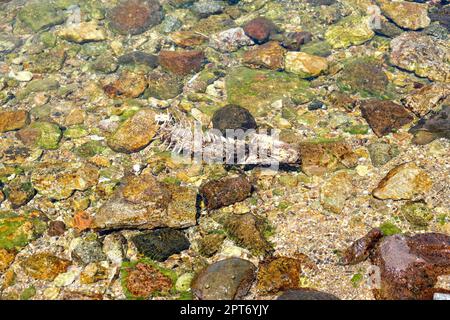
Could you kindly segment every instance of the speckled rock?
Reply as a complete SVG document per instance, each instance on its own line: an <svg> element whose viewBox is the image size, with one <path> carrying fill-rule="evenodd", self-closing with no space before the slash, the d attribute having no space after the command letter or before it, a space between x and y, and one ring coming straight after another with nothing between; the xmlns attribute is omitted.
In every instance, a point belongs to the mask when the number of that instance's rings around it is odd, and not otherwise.
<svg viewBox="0 0 450 320"><path fill-rule="evenodd" d="M380 137L399 129L405 125L413 121L414 117L409 111L402 106L393 102L384 100L366 100L361 103L360 107L362 115L366 120L376 135Z"/></svg>
<svg viewBox="0 0 450 320"><path fill-rule="evenodd" d="M140 96L145 90L147 86L147 83L145 75L141 73L137 73L126 71L121 73L118 79L110 84L105 85L103 88L107 95L113 98L136 98Z"/></svg>
<svg viewBox="0 0 450 320"><path fill-rule="evenodd" d="M171 73L165 72L161 70L156 70L148 75L148 87L145 94L150 96L161 100L170 99L174 98L183 92L183 86L184 84L181 77L178 76Z"/></svg>
<svg viewBox="0 0 450 320"><path fill-rule="evenodd" d="M130 118L123 122L120 126L112 135L108 140L108 144L110 148L118 152L129 153L137 152L145 148L152 140L158 130L158 126L155 120L156 114L152 109L142 109Z"/></svg>
<svg viewBox="0 0 450 320"><path fill-rule="evenodd" d="M21 266L26 274L36 279L41 280L47 280L51 281L55 279L59 274L66 272L71 263L69 260L63 259L48 253L38 253L27 258L20 263Z"/></svg>
<svg viewBox="0 0 450 320"><path fill-rule="evenodd" d="M256 121L252 115L248 110L236 105L228 105L224 107L217 110L214 114L212 118L213 128L220 130L226 136L226 129L236 130L241 129L243 130L256 129L257 126Z"/></svg>
<svg viewBox="0 0 450 320"><path fill-rule="evenodd" d="M447 63L450 59L450 52L448 43L430 36L415 32L407 32L395 38L391 42L391 52L390 57L391 63L398 67L412 72L421 77L426 77L431 80L445 82L450 82L450 65Z"/></svg>
<svg viewBox="0 0 450 320"><path fill-rule="evenodd" d="M198 250L201 255L206 257L210 257L214 255L219 250L222 245L223 241L225 240L226 236L224 233L216 232L212 232L201 237L198 242Z"/></svg>
<svg viewBox="0 0 450 320"><path fill-rule="evenodd" d="M287 49L290 50L295 51L299 51L302 47L305 44L309 43L312 39L312 35L310 32L304 31L300 31L302 32L290 32L283 34L282 39L281 45Z"/></svg>
<svg viewBox="0 0 450 320"><path fill-rule="evenodd" d="M248 65L252 66L263 67L274 70L284 69L284 56L287 51L276 42L272 41L247 51L243 56L243 62Z"/></svg>
<svg viewBox="0 0 450 320"><path fill-rule="evenodd" d="M381 283L379 288L374 290L374 294L377 299L412 299L416 300L432 299L435 292L446 292L445 289L433 288L437 282L438 276L450 274L450 258L449 254L450 244L450 236L436 233L428 233L426 234L418 234L411 237L403 235L396 235L387 237L382 240L377 247L371 259L372 263L380 268Z"/></svg>
<svg viewBox="0 0 450 320"><path fill-rule="evenodd" d="M408 202L400 208L400 213L403 217L406 220L414 227L423 228L428 226L431 221L434 217L432 211L425 203L421 202Z"/></svg>
<svg viewBox="0 0 450 320"><path fill-rule="evenodd" d="M17 130L22 128L28 124L30 120L28 111L22 110L14 111L10 111L4 110L6 111L0 111L0 132L5 132L10 131Z"/></svg>
<svg viewBox="0 0 450 320"><path fill-rule="evenodd" d="M381 10L383 14L393 21L399 26L407 29L416 30L424 28L429 25L431 20L428 16L428 5L426 4L404 1L377 0L380 5Z"/></svg>
<svg viewBox="0 0 450 320"><path fill-rule="evenodd" d="M295 258L285 257L274 257L260 263L257 278L257 290L263 294L275 293L289 289L294 289L299 288L300 282L300 275L302 271L301 262Z"/></svg>
<svg viewBox="0 0 450 320"><path fill-rule="evenodd" d="M279 32L279 28L270 20L262 17L258 17L250 21L243 27L245 34L254 40L255 42L260 44L268 41L271 37Z"/></svg>
<svg viewBox="0 0 450 320"><path fill-rule="evenodd" d="M423 87L416 90L406 96L402 101L404 105L418 116L423 116L436 108L444 100L450 95L450 84L436 83L431 83L433 84L423 86Z"/></svg>
<svg viewBox="0 0 450 320"><path fill-rule="evenodd" d="M13 251L10 251L0 248L0 274L7 270L9 266L13 263L14 260L16 255L15 254Z"/></svg>
<svg viewBox="0 0 450 320"><path fill-rule="evenodd" d="M323 175L328 172L332 172L342 168L354 168L357 164L358 156L353 152L350 145L342 141L328 141L322 142L305 142L300 144L300 150L302 162L302 171L308 175Z"/></svg>
<svg viewBox="0 0 450 320"><path fill-rule="evenodd" d="M298 289L294 289L288 290L284 292L279 296L278 296L277 300L340 300L339 298L332 294L312 289L308 288L302 288Z"/></svg>
<svg viewBox="0 0 450 320"><path fill-rule="evenodd" d="M94 262L103 261L107 259L105 255L102 250L102 246L101 242L97 238L96 234L89 234L82 238L75 239L76 243L71 253L72 259L84 265L86 265Z"/></svg>
<svg viewBox="0 0 450 320"><path fill-rule="evenodd" d="M83 191L95 185L98 180L98 170L95 166L79 163L47 162L49 163L43 163L35 168L31 176L31 180L33 187L37 190L39 194L43 195L51 199L60 200L69 198L75 190Z"/></svg>
<svg viewBox="0 0 450 320"><path fill-rule="evenodd" d="M128 293L128 298L133 299L141 299L161 295L167 295L174 286L174 279L166 271L155 264L146 261L144 262L139 262L132 264L127 264L122 267L122 283Z"/></svg>
<svg viewBox="0 0 450 320"><path fill-rule="evenodd" d="M375 34L373 30L370 27L368 21L367 22L368 17L350 16L343 19L336 24L328 28L325 35L325 38L332 47L336 49L341 48L345 48L354 45L360 45L372 39Z"/></svg>
<svg viewBox="0 0 450 320"><path fill-rule="evenodd" d="M31 183L26 179L16 179L7 184L9 185L5 188L5 192L7 195L7 197L13 208L18 208L28 203L34 196L36 192Z"/></svg>
<svg viewBox="0 0 450 320"><path fill-rule="evenodd" d="M407 200L426 193L432 188L432 181L428 174L413 163L409 162L398 166L391 170L380 182L373 192L374 197L380 199Z"/></svg>
<svg viewBox="0 0 450 320"><path fill-rule="evenodd" d="M177 75L183 76L187 75L191 73L200 71L205 61L205 56L203 52L199 51L161 51L159 55L159 59L160 65L164 68Z"/></svg>
<svg viewBox="0 0 450 320"><path fill-rule="evenodd" d="M397 146L391 144L380 142L376 142L369 145L368 149L373 166L377 167L381 167L400 154L400 152Z"/></svg>
<svg viewBox="0 0 450 320"><path fill-rule="evenodd" d="M248 214L240 215L233 214L225 217L223 222L224 228L227 233L235 242L238 245L248 249L256 255L265 255L270 254L273 250L271 245L264 236L265 231L269 229L267 223L264 219L249 213Z"/></svg>
<svg viewBox="0 0 450 320"><path fill-rule="evenodd" d="M211 15L216 14L222 13L226 4L222 1L216 0L199 0L194 3L192 7L193 12L194 12L201 18L205 18Z"/></svg>
<svg viewBox="0 0 450 320"><path fill-rule="evenodd" d="M218 50L222 52L234 52L243 47L253 45L254 43L251 38L249 38L241 27L236 27L213 34L210 38L210 45Z"/></svg>
<svg viewBox="0 0 450 320"><path fill-rule="evenodd" d="M192 291L197 298L203 300L238 300L245 296L250 288L255 278L256 267L249 261L238 258L229 258L215 263L202 270L194 279L191 287Z"/></svg>
<svg viewBox="0 0 450 320"><path fill-rule="evenodd" d="M324 208L333 212L334 213L341 213L345 206L347 199L350 198L354 191L354 187L352 181L352 176L346 171L341 171L336 173L325 182L321 187L320 200L321 203Z"/></svg>
<svg viewBox="0 0 450 320"><path fill-rule="evenodd" d="M307 78L314 77L318 76L324 72L328 69L328 63L326 59L322 57L316 56L311 55L303 52L288 52L286 55L285 64L285 68L287 72L291 72L296 74L303 78Z"/></svg>
<svg viewBox="0 0 450 320"><path fill-rule="evenodd" d="M199 46L206 42L208 39L207 37L203 35L196 32L190 31L177 31L171 34L170 35L170 39L178 46L187 48L192 47Z"/></svg>
<svg viewBox="0 0 450 320"><path fill-rule="evenodd" d="M192 226L196 224L196 203L197 193L190 188L175 186L168 186L156 181L154 177L149 174L145 174L137 177L130 176L125 178L122 185L116 192L112 198L101 207L95 216L91 228L97 229L109 230L123 228L152 229L164 227L177 228L184 228Z"/></svg>
<svg viewBox="0 0 450 320"><path fill-rule="evenodd" d="M114 30L121 34L128 35L136 35L142 33L161 22L164 16L162 8L158 0L123 0L107 14L110 27Z"/></svg>
<svg viewBox="0 0 450 320"><path fill-rule="evenodd" d="M166 228L156 230L147 232L133 237L132 240L140 253L153 260L160 261L164 261L172 255L179 253L189 248L190 244L183 232L174 229Z"/></svg>
<svg viewBox="0 0 450 320"><path fill-rule="evenodd" d="M66 226L64 222L62 221L51 221L48 228L47 233L50 237L59 236L63 235L64 234L66 230Z"/></svg>
<svg viewBox="0 0 450 320"><path fill-rule="evenodd" d="M205 202L206 206L209 210L213 210L239 202L244 200L250 196L252 191L252 186L248 179L244 176L238 176L240 177L226 178L209 181L205 183L201 186L199 191Z"/></svg>
<svg viewBox="0 0 450 320"><path fill-rule="evenodd" d="M79 24L78 24L61 29L58 31L58 35L63 39L77 43L82 43L100 41L106 40L107 36L106 31L95 22L84 22Z"/></svg>

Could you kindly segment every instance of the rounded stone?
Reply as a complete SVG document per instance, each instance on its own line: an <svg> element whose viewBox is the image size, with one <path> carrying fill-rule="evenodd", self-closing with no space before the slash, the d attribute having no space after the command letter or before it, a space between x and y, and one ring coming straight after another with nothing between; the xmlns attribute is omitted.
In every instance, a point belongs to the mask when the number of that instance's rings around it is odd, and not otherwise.
<svg viewBox="0 0 450 320"><path fill-rule="evenodd" d="M256 129L257 125L255 120L251 113L246 109L236 105L228 105L220 109L215 112L212 118L213 128L220 130L224 135L227 129L237 130L238 129L248 130L251 129Z"/></svg>
<svg viewBox="0 0 450 320"><path fill-rule="evenodd" d="M109 12L108 17L110 23L110 27L119 33L125 35L135 35L143 33L151 27L160 23L164 16L161 5L158 0L128 0L123 1Z"/></svg>

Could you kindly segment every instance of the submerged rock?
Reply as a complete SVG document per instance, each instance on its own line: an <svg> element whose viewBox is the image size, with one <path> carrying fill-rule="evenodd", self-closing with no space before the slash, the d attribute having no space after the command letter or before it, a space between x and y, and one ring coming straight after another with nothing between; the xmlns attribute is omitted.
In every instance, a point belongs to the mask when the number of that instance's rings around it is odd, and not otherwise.
<svg viewBox="0 0 450 320"><path fill-rule="evenodd" d="M140 253L153 260L160 261L164 261L172 255L179 253L189 248L190 244L183 232L168 228L164 228L141 234L133 237L132 240Z"/></svg>
<svg viewBox="0 0 450 320"><path fill-rule="evenodd" d="M368 146L368 149L373 166L377 167L381 167L387 163L392 159L398 156L400 152L397 146L391 144L380 142L376 142Z"/></svg>
<svg viewBox="0 0 450 320"><path fill-rule="evenodd" d="M257 278L257 290L263 294L275 293L289 289L297 289L300 285L300 275L302 271L301 265L301 261L294 258L286 257L274 257L260 263Z"/></svg>
<svg viewBox="0 0 450 320"><path fill-rule="evenodd" d="M436 83L432 83L416 90L406 96L402 101L404 105L418 116L424 116L435 108L450 95L450 84Z"/></svg>
<svg viewBox="0 0 450 320"><path fill-rule="evenodd" d="M55 279L59 274L66 272L71 263L70 261L58 257L47 253L38 253L27 258L20 263L21 266L26 274L36 279L41 280L46 280L51 281Z"/></svg>
<svg viewBox="0 0 450 320"><path fill-rule="evenodd" d="M335 213L341 213L345 206L347 199L349 199L354 192L354 188L351 175L345 171L341 171L336 173L322 185L320 193L320 201L322 205L325 209L329 210Z"/></svg>
<svg viewBox="0 0 450 320"><path fill-rule="evenodd" d="M215 180L207 182L201 186L199 191L205 202L207 209L210 210L218 209L244 200L250 196L252 191L252 186L248 179L243 176L232 178L224 178L219 180Z"/></svg>
<svg viewBox="0 0 450 320"><path fill-rule="evenodd" d="M93 22L84 22L76 25L67 27L62 29L58 31L58 35L63 39L77 43L82 43L100 41L106 40L107 35L105 30L98 25L97 23Z"/></svg>
<svg viewBox="0 0 450 320"><path fill-rule="evenodd" d="M238 258L229 258L215 263L202 270L194 279L191 286L192 291L197 298L201 300L238 300L243 298L248 292L255 278L256 267L249 261Z"/></svg>
<svg viewBox="0 0 450 320"><path fill-rule="evenodd" d="M228 105L224 107L217 110L214 114L212 118L213 128L221 131L225 137L227 129L234 130L242 129L243 130L256 129L257 125L255 120L251 113L248 110L236 105Z"/></svg>
<svg viewBox="0 0 450 320"><path fill-rule="evenodd" d="M49 28L56 25L61 24L65 21L65 17L63 12L55 7L50 1L42 1L37 3L30 3L21 9L18 14L18 18L35 32L45 29Z"/></svg>
<svg viewBox="0 0 450 320"><path fill-rule="evenodd" d="M382 12L399 26L407 29L416 30L424 28L429 25L431 20L428 16L428 5L419 3L403 1L376 0L380 5Z"/></svg>
<svg viewBox="0 0 450 320"><path fill-rule="evenodd" d="M238 245L248 249L256 255L267 255L273 251L272 247L265 237L264 234L268 227L267 222L263 219L252 214L248 213L249 214L239 215L233 214L224 218L223 224L226 232L236 243Z"/></svg>
<svg viewBox="0 0 450 320"><path fill-rule="evenodd" d="M357 164L358 156L353 152L350 145L342 141L319 142L304 142L300 144L300 152L302 161L301 165L302 171L308 175L323 175L328 172L333 172L340 168L354 168Z"/></svg>
<svg viewBox="0 0 450 320"><path fill-rule="evenodd" d="M379 137L386 135L396 130L413 121L414 118L410 112L402 106L393 102L385 100L368 100L361 103L360 107L362 115L366 120L376 135Z"/></svg>
<svg viewBox="0 0 450 320"><path fill-rule="evenodd" d="M107 16L108 18L110 27L119 33L125 35L136 35L142 33L161 22L164 16L162 8L158 0L122 0L119 4L110 11Z"/></svg>
<svg viewBox="0 0 450 320"><path fill-rule="evenodd" d="M205 56L203 52L199 51L161 51L159 55L159 62L162 67L177 75L181 76L185 76L193 72L197 72L201 70L205 61Z"/></svg>
<svg viewBox="0 0 450 320"><path fill-rule="evenodd" d="M435 292L445 292L445 290L434 287L437 282L438 276L450 274L450 237L444 234L432 233L420 234L410 237L403 235L396 235L387 237L382 240L377 247L371 259L373 264L380 268L381 283L378 289L374 289L374 294L377 299L427 299L431 300Z"/></svg>
<svg viewBox="0 0 450 320"><path fill-rule="evenodd" d="M450 106L444 106L441 110L437 112L433 112L428 116L421 119L415 126L411 128L409 132L414 134L413 143L421 145L423 144L427 144L438 138L444 137L445 138L450 139Z"/></svg>
<svg viewBox="0 0 450 320"><path fill-rule="evenodd" d="M431 80L445 82L450 82L450 65L447 63L450 59L450 50L446 42L424 34L416 32L407 32L393 39L390 44L391 48L390 60L393 65L406 70L414 72L417 76L429 78Z"/></svg>
<svg viewBox="0 0 450 320"><path fill-rule="evenodd" d="M325 72L328 68L328 63L326 59L322 57L316 56L311 55L303 52L289 52L286 54L285 65L286 72L290 72L298 75L302 78L316 77Z"/></svg>
<svg viewBox="0 0 450 320"><path fill-rule="evenodd" d="M278 27L270 20L266 18L260 17L254 19L250 21L243 27L245 34L255 41L257 43L261 44L268 41L270 37L278 33L279 31Z"/></svg>
<svg viewBox="0 0 450 320"><path fill-rule="evenodd" d="M160 70L156 70L148 75L148 87L144 95L148 95L157 99L163 100L170 99L174 98L183 92L183 85L184 87L183 79L180 77L171 73Z"/></svg>
<svg viewBox="0 0 450 320"><path fill-rule="evenodd" d="M336 24L332 26L327 30L325 34L325 38L330 45L335 49L348 47L352 45L360 45L372 39L375 34L373 30L370 27L366 17L350 16L343 19Z"/></svg>
<svg viewBox="0 0 450 320"><path fill-rule="evenodd" d="M159 182L149 174L145 174L137 177L126 177L122 185L118 189L111 199L102 206L94 217L91 228L96 229L107 230L123 228L148 229L152 229L165 227L176 228L184 228L192 226L196 224L196 219L197 211L196 207L197 193L191 189L184 187L166 185Z"/></svg>
<svg viewBox="0 0 450 320"><path fill-rule="evenodd" d="M130 118L123 122L119 128L112 135L108 140L108 145L114 150L118 152L129 153L137 152L145 148L152 140L156 134L158 127L155 117L156 117L156 113L150 109L142 109Z"/></svg>
<svg viewBox="0 0 450 320"><path fill-rule="evenodd" d="M263 67L274 70L279 70L284 68L284 56L287 51L276 42L272 41L265 44L256 47L246 52L243 56L243 62L248 65L253 66L258 66Z"/></svg>
<svg viewBox="0 0 450 320"><path fill-rule="evenodd" d="M281 100L286 102L291 101L302 103L309 101L312 97L308 89L310 84L296 75L282 72L278 72L266 70L256 70L244 67L230 69L225 80L228 99L229 103L241 106L247 109L255 116L260 116L266 114L272 103Z"/></svg>
<svg viewBox="0 0 450 320"><path fill-rule="evenodd" d="M398 166L391 170L372 192L375 198L381 199L407 200L426 193L432 188L432 181L428 174L417 166L416 164L409 162Z"/></svg>
<svg viewBox="0 0 450 320"><path fill-rule="evenodd" d="M24 110L10 111L0 111L0 133L5 132L17 130L22 128L27 125L30 121L29 113Z"/></svg>
<svg viewBox="0 0 450 320"><path fill-rule="evenodd" d="M373 228L363 237L357 240L348 248L343 252L340 261L341 264L346 265L350 265L357 264L366 260L370 255L372 250L383 236L382 231L378 228Z"/></svg>

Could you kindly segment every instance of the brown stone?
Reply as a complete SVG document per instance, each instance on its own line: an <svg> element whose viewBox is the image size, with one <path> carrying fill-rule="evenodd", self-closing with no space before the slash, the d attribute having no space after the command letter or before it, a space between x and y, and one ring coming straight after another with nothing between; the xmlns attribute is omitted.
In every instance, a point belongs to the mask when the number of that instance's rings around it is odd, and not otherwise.
<svg viewBox="0 0 450 320"><path fill-rule="evenodd" d="M170 291L173 286L173 283L171 279L163 274L159 270L152 266L147 264L142 263L138 263L134 268L130 270L126 279L126 287L131 294L137 297L141 297L146 298L151 296L157 293L162 294L166 294Z"/></svg>
<svg viewBox="0 0 450 320"><path fill-rule="evenodd" d="M7 268L11 265L15 258L16 254L12 251L7 250L2 248L0 248L0 274L7 270Z"/></svg>
<svg viewBox="0 0 450 320"><path fill-rule="evenodd" d="M306 142L300 143L300 150L302 165L302 171L308 175L322 175L328 172L332 172L342 168L351 168L357 166L358 157L352 150L351 146L345 142L341 141L334 142Z"/></svg>
<svg viewBox="0 0 450 320"><path fill-rule="evenodd" d="M229 178L222 178L224 179L210 181L204 184L200 188L200 193L204 200L208 210L213 210L239 202L244 200L251 195L252 190L252 186L246 177L242 176Z"/></svg>
<svg viewBox="0 0 450 320"><path fill-rule="evenodd" d="M27 111L23 110L19 110L17 111L0 111L0 133L3 132L11 131L20 129L26 126L30 121L29 114Z"/></svg>
<svg viewBox="0 0 450 320"><path fill-rule="evenodd" d="M136 98L140 96L145 90L147 86L146 78L143 74L139 73L134 73L126 71L122 73L118 79L112 83L104 86L104 90L107 95L113 98L118 98L122 97L129 98Z"/></svg>
<svg viewBox="0 0 450 320"><path fill-rule="evenodd" d="M366 260L370 255L371 251L382 237L383 236L381 230L378 228L374 228L368 232L365 236L357 240L348 248L342 253L341 261L340 262L344 265L350 265L357 264L361 262Z"/></svg>
<svg viewBox="0 0 450 320"><path fill-rule="evenodd" d="M278 28L271 20L264 18L260 17L254 19L250 21L243 27L245 34L251 38L256 42L261 44L268 41L271 36L279 32Z"/></svg>
<svg viewBox="0 0 450 320"><path fill-rule="evenodd" d="M168 51L164 50L160 52L159 59L160 65L171 72L177 75L183 76L187 75L191 73L200 71L205 61L205 56L203 52L199 51Z"/></svg>
<svg viewBox="0 0 450 320"><path fill-rule="evenodd" d="M300 261L296 259L288 257L277 257L266 260L260 263L257 278L257 290L262 294L276 293L280 291L299 288L300 283L299 282L302 270Z"/></svg>
<svg viewBox="0 0 450 320"><path fill-rule="evenodd" d="M60 236L64 234L66 230L66 227L64 222L62 221L52 221L49 223L48 232L47 230L48 235L52 237L55 236Z"/></svg>
<svg viewBox="0 0 450 320"><path fill-rule="evenodd" d="M450 95L450 84L438 83L434 83L424 86L414 91L403 99L402 101L404 105L418 116L422 117L435 108Z"/></svg>
<svg viewBox="0 0 450 320"><path fill-rule="evenodd" d="M108 17L111 27L119 33L126 35L136 35L144 32L151 27L159 24L162 20L164 15L160 4L158 0L125 0L115 7L108 13Z"/></svg>
<svg viewBox="0 0 450 320"><path fill-rule="evenodd" d="M264 67L269 69L276 70L283 69L284 65L284 56L287 51L276 42L272 41L247 51L243 56L243 62L248 65Z"/></svg>
<svg viewBox="0 0 450 320"><path fill-rule="evenodd" d="M198 46L206 42L208 39L207 37L197 32L189 31L179 31L172 33L170 36L171 40L177 45L183 47L193 47Z"/></svg>
<svg viewBox="0 0 450 320"><path fill-rule="evenodd" d="M362 115L366 120L376 135L379 137L386 135L413 121L414 117L409 111L402 106L393 102L385 100L369 100L361 103L361 109Z"/></svg>
<svg viewBox="0 0 450 320"><path fill-rule="evenodd" d="M46 253L38 253L27 258L21 262L21 265L27 275L39 280L54 280L58 274L66 272L71 263L69 260L62 259L53 255Z"/></svg>

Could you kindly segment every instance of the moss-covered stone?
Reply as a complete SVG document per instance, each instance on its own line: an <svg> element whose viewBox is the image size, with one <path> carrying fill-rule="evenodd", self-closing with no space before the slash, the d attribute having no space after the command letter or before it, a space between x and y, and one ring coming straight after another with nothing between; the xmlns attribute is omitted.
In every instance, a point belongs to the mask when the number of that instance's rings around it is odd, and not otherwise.
<svg viewBox="0 0 450 320"><path fill-rule="evenodd" d="M409 202L401 207L400 211L402 215L413 227L417 227L422 228L427 227L434 216L430 209L429 209L425 203L419 202Z"/></svg>
<svg viewBox="0 0 450 320"><path fill-rule="evenodd" d="M0 249L12 250L14 249L18 250L26 246L29 242L35 238L40 234L39 221L34 218L30 218L12 213L8 214L0 214Z"/></svg>
<svg viewBox="0 0 450 320"><path fill-rule="evenodd" d="M369 17L354 16L350 16L345 18L340 21L335 25L331 26L326 32L325 37L328 43L335 49L348 47L352 45L359 45L364 43L373 38L375 34L373 30L371 29L367 20Z"/></svg>
<svg viewBox="0 0 450 320"><path fill-rule="evenodd" d="M291 101L297 103L306 102L312 100L312 95L308 90L309 86L308 82L293 74L264 70L256 70L244 67L239 67L230 70L226 78L226 87L229 103L241 106L248 109L253 115L258 116L266 114L270 111L271 104L278 100Z"/></svg>
<svg viewBox="0 0 450 320"><path fill-rule="evenodd" d="M35 130L38 135L36 141L36 145L43 149L52 150L58 148L59 144L62 134L61 130L58 125L48 122L42 122L38 121L40 122L35 122L31 123L28 129Z"/></svg>
<svg viewBox="0 0 450 320"><path fill-rule="evenodd" d="M65 18L64 14L61 10L57 10L54 5L51 1L44 1L42 2L37 2L28 4L20 10L18 14L18 18L26 25L31 28L34 32L51 27L55 25L61 24L64 22Z"/></svg>

